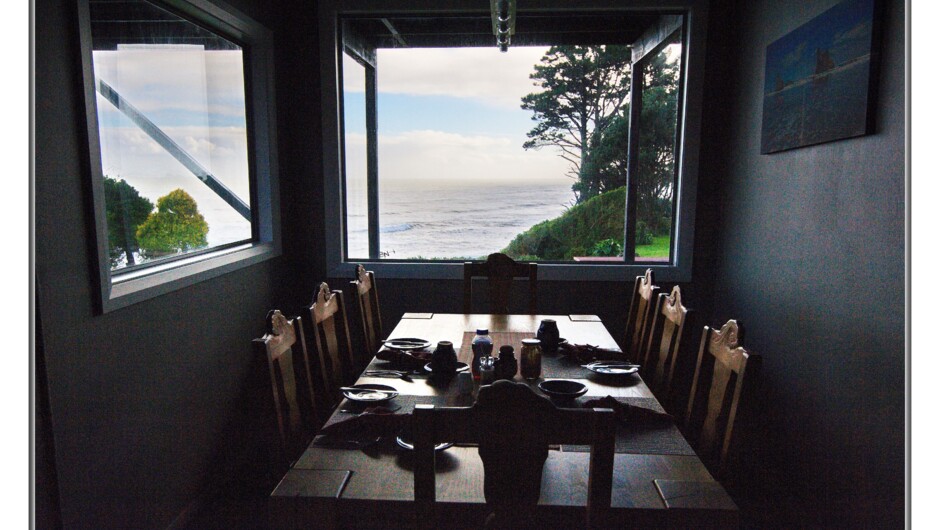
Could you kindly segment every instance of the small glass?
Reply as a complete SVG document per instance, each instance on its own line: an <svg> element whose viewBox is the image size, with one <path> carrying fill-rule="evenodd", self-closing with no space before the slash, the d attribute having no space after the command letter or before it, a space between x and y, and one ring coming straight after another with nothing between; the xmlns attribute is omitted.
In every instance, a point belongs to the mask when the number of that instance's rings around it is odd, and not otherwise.
<svg viewBox="0 0 940 530"><path fill-rule="evenodd" d="M495 358L491 356L485 356L480 358L480 386L491 384L495 381Z"/></svg>
<svg viewBox="0 0 940 530"><path fill-rule="evenodd" d="M540 345L541 341L537 339L522 339L523 346L520 355L520 372L523 378L530 380L539 378L541 373L541 360L542 354Z"/></svg>

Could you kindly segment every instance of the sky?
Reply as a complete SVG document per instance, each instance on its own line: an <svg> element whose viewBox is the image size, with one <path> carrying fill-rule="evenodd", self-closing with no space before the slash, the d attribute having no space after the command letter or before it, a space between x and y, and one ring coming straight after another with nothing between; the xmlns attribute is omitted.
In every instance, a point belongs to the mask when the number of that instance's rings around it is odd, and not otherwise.
<svg viewBox="0 0 940 530"><path fill-rule="evenodd" d="M774 91L778 75L784 82L792 82L813 74L816 66L816 49L828 50L835 64L839 65L869 52L871 43L873 0L853 0L842 2L768 45L766 55L765 94Z"/></svg>
<svg viewBox="0 0 940 530"><path fill-rule="evenodd" d="M380 181L410 180L464 183L514 182L571 185L566 175L567 165L553 149L523 150L526 134L534 125L531 112L520 109L521 97L538 89L529 77L547 47L512 47L504 54L494 46L482 48L438 48L380 49L377 53L379 171ZM347 165L347 178L365 175L364 147L365 143L364 68L346 55L343 64Z"/></svg>

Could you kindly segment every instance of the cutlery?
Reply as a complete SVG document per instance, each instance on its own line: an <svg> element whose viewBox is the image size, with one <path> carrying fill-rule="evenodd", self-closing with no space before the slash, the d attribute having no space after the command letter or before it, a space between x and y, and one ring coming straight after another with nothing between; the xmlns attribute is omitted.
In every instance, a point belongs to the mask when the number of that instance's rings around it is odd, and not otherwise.
<svg viewBox="0 0 940 530"><path fill-rule="evenodd" d="M410 380L409 374L406 372L394 370L368 370L363 373L364 376L379 377L392 377L401 378L405 380Z"/></svg>
<svg viewBox="0 0 940 530"><path fill-rule="evenodd" d="M586 365L582 365L583 368L626 368L624 369L633 368L639 368L640 366L635 364L625 363L626 362L620 363L615 362L613 363L590 363Z"/></svg>

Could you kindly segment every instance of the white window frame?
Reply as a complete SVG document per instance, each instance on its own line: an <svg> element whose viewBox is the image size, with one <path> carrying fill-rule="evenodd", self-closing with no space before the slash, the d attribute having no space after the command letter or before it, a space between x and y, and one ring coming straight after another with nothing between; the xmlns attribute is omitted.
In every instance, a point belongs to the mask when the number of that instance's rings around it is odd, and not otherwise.
<svg viewBox="0 0 940 530"><path fill-rule="evenodd" d="M706 0L640 0L626 5L610 0L589 0L575 4L565 0L540 0L536 7L527 8L543 12L565 13L609 12L613 10L640 11L684 15L683 48L685 61L682 79L679 124L681 149L677 162L678 172L675 199L675 225L672 259L669 263L631 263L539 262L539 278L544 280L605 281L631 280L648 268L655 269L657 280L667 282L686 282L691 280L702 105L703 82L705 69L705 45L708 17ZM342 84L340 76L344 49L340 27L342 15L364 17L393 14L397 16L478 12L487 15L490 3L476 0L454 0L440 5L404 0L324 0L319 3L320 70L321 76L323 144L323 192L325 203L324 241L328 272L333 277L353 276L356 263L368 263L369 269L384 277L427 279L462 279L463 262L417 262L378 260L346 261L344 257L345 218L342 121Z"/></svg>
<svg viewBox="0 0 940 530"><path fill-rule="evenodd" d="M249 166L252 212L252 237L250 242L197 253L167 262L156 261L130 271L111 271L108 256L108 243L94 73L92 61L92 39L89 6L89 0L78 0L78 8L83 82L90 160L91 213L94 219L95 260L98 268L99 310L104 313L186 287L208 279L276 257L281 253L273 66L273 38L269 30L237 10L208 0L147 0L241 46L243 50Z"/></svg>

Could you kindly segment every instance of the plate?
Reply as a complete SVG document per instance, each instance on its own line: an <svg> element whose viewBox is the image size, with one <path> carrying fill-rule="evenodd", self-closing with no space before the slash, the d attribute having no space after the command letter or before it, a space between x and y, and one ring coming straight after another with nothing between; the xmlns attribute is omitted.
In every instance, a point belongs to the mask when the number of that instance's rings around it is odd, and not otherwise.
<svg viewBox="0 0 940 530"><path fill-rule="evenodd" d="M456 367L455 373L465 372L465 371L469 370L469 364L462 362L458 362ZM423 368L428 372L434 373L434 372L431 366L431 363L427 363Z"/></svg>
<svg viewBox="0 0 940 530"><path fill-rule="evenodd" d="M357 384L350 388L360 388L366 390L362 392L343 391L343 396L352 401L361 402L368 402L375 403L390 400L398 395L398 391L393 387L387 385L377 384ZM380 390L386 392L367 392L367 390Z"/></svg>
<svg viewBox="0 0 940 530"><path fill-rule="evenodd" d="M627 375L637 373L639 369L639 366L629 363L617 361L597 361L583 366L593 372L604 375Z"/></svg>
<svg viewBox="0 0 940 530"><path fill-rule="evenodd" d="M391 349L403 351L418 350L425 349L431 346L431 342L420 338L394 338L383 341L384 346Z"/></svg>
<svg viewBox="0 0 940 530"><path fill-rule="evenodd" d="M407 450L412 451L414 450L414 445L407 439L402 437L401 434L396 437L396 443L401 447ZM441 451L453 446L455 444L452 442L444 442L436 445L434 449L437 451Z"/></svg>

